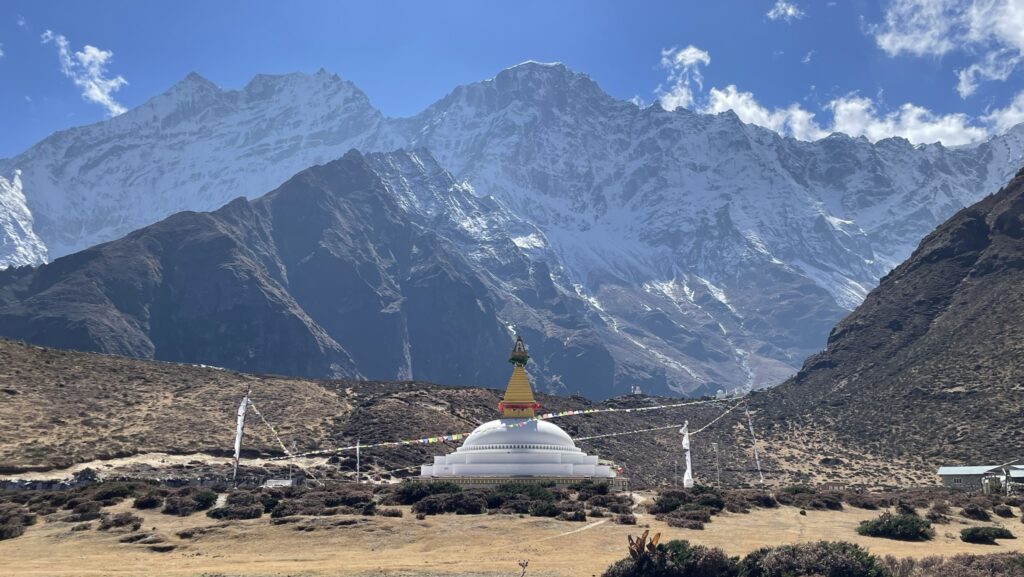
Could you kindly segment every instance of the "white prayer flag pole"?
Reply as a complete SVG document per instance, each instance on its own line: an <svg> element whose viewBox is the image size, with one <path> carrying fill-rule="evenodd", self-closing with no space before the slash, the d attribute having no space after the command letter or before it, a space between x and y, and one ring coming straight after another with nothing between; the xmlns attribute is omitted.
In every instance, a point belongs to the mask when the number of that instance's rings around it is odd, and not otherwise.
<svg viewBox="0 0 1024 577"><path fill-rule="evenodd" d="M244 397L237 411L237 419L236 434L234 446L234 450L233 483L237 477L237 474L240 456L241 444L244 427L244 422L247 410L250 404L249 396L251 389Z"/></svg>
<svg viewBox="0 0 1024 577"><path fill-rule="evenodd" d="M686 468L684 473L683 482L684 488L692 488L694 485L694 481L692 476L689 433L688 428L688 421L686 421L680 432L683 436L682 445L685 455L685 460Z"/></svg>

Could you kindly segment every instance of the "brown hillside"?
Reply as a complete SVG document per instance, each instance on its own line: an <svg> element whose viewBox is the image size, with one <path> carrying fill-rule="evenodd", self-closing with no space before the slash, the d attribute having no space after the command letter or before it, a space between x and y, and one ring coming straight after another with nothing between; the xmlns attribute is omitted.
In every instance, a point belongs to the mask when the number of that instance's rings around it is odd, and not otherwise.
<svg viewBox="0 0 1024 577"><path fill-rule="evenodd" d="M931 463L997 463L1024 456L1020 435L1020 418L1024 402L1024 233L1024 169L1004 189L955 215L923 240L911 258L886 276L860 307L835 327L824 352L810 357L796 377L757 398L773 435L785 435L801 429L828 430L840 443L860 446L876 456L918 456Z"/></svg>

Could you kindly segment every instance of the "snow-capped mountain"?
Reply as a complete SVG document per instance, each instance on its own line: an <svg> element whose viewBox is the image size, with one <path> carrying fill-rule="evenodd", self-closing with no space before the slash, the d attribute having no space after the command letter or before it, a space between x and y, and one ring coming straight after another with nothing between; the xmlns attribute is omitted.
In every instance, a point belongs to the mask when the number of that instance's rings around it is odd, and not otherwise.
<svg viewBox="0 0 1024 577"><path fill-rule="evenodd" d="M505 291L502 319L572 349L579 342L620 392L637 383L647 392L705 392L778 383L824 344L828 330L875 286L879 278L909 255L919 240L958 209L995 190L1024 163L1024 126L970 147L915 146L899 138L872 143L838 134L815 142L797 141L740 121L735 114L706 115L636 105L607 96L590 78L559 65L528 62L508 69L489 80L460 87L413 118L386 119L354 85L322 71L312 75L257 76L242 90L224 90L193 74L163 94L116 118L54 134L16 158L0 162L0 175L19 171L30 216L11 238L23 239L21 263L57 257L118 236L180 210L211 210L239 195L259 195L307 166L340 157L348 148L386 152L399 147L428 149L440 162L433 175L451 171L456 181L403 182L400 169L388 185L420 222L456 244L497 291ZM544 383L552 390L588 392L596 387L551 368ZM510 260L500 244L510 240L519 249ZM42 243L29 243L26 221ZM0 253L0 265L19 263Z"/></svg>
<svg viewBox="0 0 1024 577"><path fill-rule="evenodd" d="M47 248L34 232L32 214L27 205L22 189L20 171L15 169L13 177L9 180L0 175L0 267L39 264L47 259Z"/></svg>

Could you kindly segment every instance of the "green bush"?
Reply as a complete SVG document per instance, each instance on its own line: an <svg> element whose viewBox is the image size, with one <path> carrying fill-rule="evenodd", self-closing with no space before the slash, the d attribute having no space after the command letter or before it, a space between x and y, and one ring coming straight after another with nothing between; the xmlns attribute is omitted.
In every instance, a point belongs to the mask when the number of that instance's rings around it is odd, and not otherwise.
<svg viewBox="0 0 1024 577"><path fill-rule="evenodd" d="M898 515L917 515L916 509L912 505L905 502L901 500L902 501L898 501L895 508Z"/></svg>
<svg viewBox="0 0 1024 577"><path fill-rule="evenodd" d="M1010 507L1006 505L998 505L993 508L993 512L997 515L1004 518L1011 518L1015 517L1014 513Z"/></svg>
<svg viewBox="0 0 1024 577"><path fill-rule="evenodd" d="M480 496L475 494L457 493L442 494L429 495L412 506L413 512L426 515L434 515L447 513L464 514L483 514L486 510L486 501Z"/></svg>
<svg viewBox="0 0 1024 577"><path fill-rule="evenodd" d="M585 512L582 510L576 510L572 511L568 511L560 513L556 518L560 520L578 522L582 522L587 520Z"/></svg>
<svg viewBox="0 0 1024 577"><path fill-rule="evenodd" d="M744 577L795 577L810 576L833 577L889 577L889 573L878 559L859 546L846 542L821 542L760 549L749 554L739 564L739 574Z"/></svg>
<svg viewBox="0 0 1024 577"><path fill-rule="evenodd" d="M461 493L463 490L461 486L451 482L433 482L405 481L400 484L393 494L392 499L395 504L408 505L413 505L425 498L432 495L441 494L450 494Z"/></svg>
<svg viewBox="0 0 1024 577"><path fill-rule="evenodd" d="M194 502L197 510L205 510L210 508L216 503L218 495L214 492L209 490L202 490L195 493L191 496L192 501Z"/></svg>
<svg viewBox="0 0 1024 577"><path fill-rule="evenodd" d="M179 516L188 516L198 510L197 504L190 496L170 495L164 500L164 504L161 512L164 514Z"/></svg>
<svg viewBox="0 0 1024 577"><path fill-rule="evenodd" d="M1024 577L1024 556L1019 553L998 553L981 555L958 555L947 557L932 556L918 559L910 558L898 558L887 556L882 562L895 577Z"/></svg>
<svg viewBox="0 0 1024 577"><path fill-rule="evenodd" d="M144 519L131 513L125 512L107 516L99 523L99 530L105 531L114 528L127 528L132 531L137 531L141 526Z"/></svg>
<svg viewBox="0 0 1024 577"><path fill-rule="evenodd" d="M614 519L616 524L627 525L636 525L637 521L635 515L628 513L626 514L618 514Z"/></svg>
<svg viewBox="0 0 1024 577"><path fill-rule="evenodd" d="M861 522L857 529L858 534L874 537L878 537L908 541L918 541L929 540L934 536L934 532L929 521L916 515L904 514L893 514L886 512L878 518Z"/></svg>
<svg viewBox="0 0 1024 577"><path fill-rule="evenodd" d="M606 482L595 482L589 479L570 485L569 490L577 492L577 501L587 501L593 497L598 496L604 496L608 495L610 491L610 485Z"/></svg>
<svg viewBox="0 0 1024 577"><path fill-rule="evenodd" d="M211 509L206 513L208 517L223 520L233 520L256 519L261 517L264 511L263 505L259 502L251 504L228 504L222 507Z"/></svg>
<svg viewBox="0 0 1024 577"><path fill-rule="evenodd" d="M530 516L543 517L556 517L562 512L554 503L547 501L535 501L529 511Z"/></svg>
<svg viewBox="0 0 1024 577"><path fill-rule="evenodd" d="M97 501L119 501L133 494L133 488L121 483L103 484L95 490L92 498Z"/></svg>
<svg viewBox="0 0 1024 577"><path fill-rule="evenodd" d="M968 543L985 544L996 544L995 539L1015 539L1014 535L1007 529L999 527L972 527L961 530L961 540Z"/></svg>
<svg viewBox="0 0 1024 577"><path fill-rule="evenodd" d="M978 504L970 504L962 508L961 515L969 519L981 521L989 521L991 517L987 511L983 507Z"/></svg>
<svg viewBox="0 0 1024 577"><path fill-rule="evenodd" d="M162 506L163 502L163 497L158 493L154 492L150 492L134 498L133 508L141 510L158 508Z"/></svg>
<svg viewBox="0 0 1024 577"><path fill-rule="evenodd" d="M0 540L11 539L15 538L23 534L26 526L33 525L36 521L36 515L30 512L25 508L18 504L14 503L0 503Z"/></svg>
<svg viewBox="0 0 1024 577"><path fill-rule="evenodd" d="M4 525L0 525L0 540L12 539L21 536L25 530L25 526L20 524L8 524Z"/></svg>
<svg viewBox="0 0 1024 577"><path fill-rule="evenodd" d="M699 545L691 545L688 541L674 540L658 546L654 552L635 559L629 558L618 561L606 570L602 577L736 577L738 573L737 559L729 557L719 549L706 547Z"/></svg>

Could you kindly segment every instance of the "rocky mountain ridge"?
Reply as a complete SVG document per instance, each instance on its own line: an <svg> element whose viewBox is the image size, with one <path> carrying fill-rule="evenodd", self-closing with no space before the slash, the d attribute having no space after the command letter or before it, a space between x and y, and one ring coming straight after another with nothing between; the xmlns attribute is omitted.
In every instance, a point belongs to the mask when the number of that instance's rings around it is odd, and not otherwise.
<svg viewBox="0 0 1024 577"><path fill-rule="evenodd" d="M568 383L556 369L542 387L563 392L605 390L605 380L620 393L635 385L652 392L686 394L758 387L782 381L823 344L829 329L944 218L995 189L1024 162L1024 126L972 147L914 146L899 138L871 143L837 134L816 142L800 142L742 122L731 112L714 116L635 105L607 96L592 79L558 64L523 63L485 81L461 87L413 118L386 119L356 86L324 71L311 75L258 76L241 90L224 90L195 74L139 107L108 121L55 134L16 158L0 161L0 175L20 170L25 208L33 219L2 228L20 257L2 256L9 265L56 257L124 234L180 210L212 210L238 196L256 197L308 166L328 162L354 147L365 151L425 148L467 190L493 205L493 221L481 228L469 220L418 221L459 245L480 278L491 278L491 234L511 238L538 273L493 283L507 292L505 321L535 330L534 339L581 343L602 358L602 385ZM515 291L547 294L553 306L573 311L556 327ZM41 241L20 240L27 230Z"/></svg>

